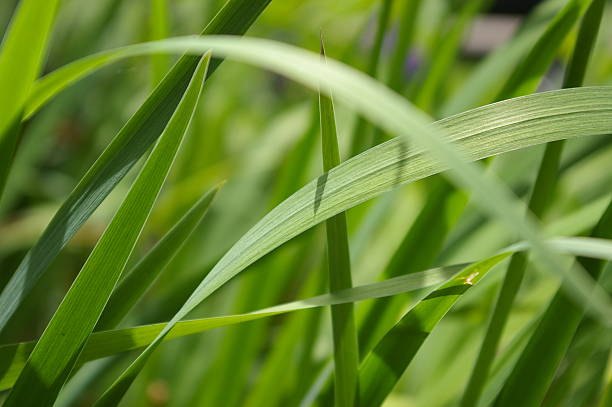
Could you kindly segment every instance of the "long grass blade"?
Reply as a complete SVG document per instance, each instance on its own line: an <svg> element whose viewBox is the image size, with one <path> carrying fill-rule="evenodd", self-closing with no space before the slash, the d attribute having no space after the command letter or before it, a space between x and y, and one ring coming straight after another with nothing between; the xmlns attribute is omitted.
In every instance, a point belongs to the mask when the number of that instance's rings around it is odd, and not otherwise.
<svg viewBox="0 0 612 407"><path fill-rule="evenodd" d="M35 0L22 0L18 7L2 42L2 47L0 51L0 198L3 192L17 146L19 137L19 126L26 102L43 63L47 45L60 0L39 1Z"/></svg>
<svg viewBox="0 0 612 407"><path fill-rule="evenodd" d="M91 254L33 350L5 403L6 406L30 405L52 405L75 363L104 308L127 262L169 171L196 108L206 75L210 58L210 53L202 58L176 110L121 206Z"/></svg>
<svg viewBox="0 0 612 407"><path fill-rule="evenodd" d="M323 64L310 53L296 50L289 46L262 40L221 37L204 37L162 41L154 44L141 45L151 51L178 49L201 53L203 46L212 47L218 54L272 69L312 87L317 87L322 84L330 88L336 96L358 108L372 120L389 132L410 137L419 146L434 155L436 161L456 170L450 173L454 181L469 189L484 209L504 223L509 229L528 239L533 246L538 259L546 270L560 272L570 282L567 286L575 295L592 304L592 309L604 321L608 319L609 300L600 290L592 291L593 284L583 272L568 272L541 242L532 222L524 218L518 204L511 196L507 190L483 175L478 168L468 164L469 158L452 146L438 132L429 127L425 118L402 99L377 84L370 78L336 63ZM258 225L232 248L210 273L160 336L115 385L118 394L126 391L128 385L147 358L174 324L210 294L253 261L279 244L303 231L308 223L300 222L294 212L288 229L284 230L279 227L285 220L273 211L259 223L284 236L282 241L257 238L257 244L248 243L263 230ZM411 150L405 148L404 139L400 138L400 142L393 140L373 150L378 154L392 146L396 148L389 152L394 156ZM320 208L314 216L306 215L310 219L318 223L343 210L340 206L335 206L327 215ZM403 175L396 172L393 178L398 180L383 187L381 191L402 183ZM328 191L334 191L331 174L342 168L342 164L327 175ZM310 191L311 183L293 196L302 196ZM284 211L289 200L277 207L278 211ZM366 195L375 196L374 189L369 188ZM591 126L598 121L592 120L581 125ZM351 160L345 164L352 166L357 160ZM105 400L116 402L115 395ZM481 121L477 127L483 130ZM606 133L605 129L596 133ZM378 171L376 177L384 172ZM308 204L302 208L312 207Z"/></svg>
<svg viewBox="0 0 612 407"><path fill-rule="evenodd" d="M0 295L0 332L4 329L7 323L23 299L30 291L60 251L130 169L158 138L178 103L194 71L198 58L193 56L184 56L175 65L148 99L127 123L77 185L55 215L37 242L26 255ZM271 0L261 0L245 2L240 0L230 0L203 31L209 34L223 33L232 34L242 34L246 31ZM32 113L54 94L75 79L74 74L83 75L82 68L93 69L101 67L99 59L94 65L78 62L48 79L32 89L29 106L34 102L35 108L25 110ZM215 59L211 61L209 75L219 65L220 60Z"/></svg>
<svg viewBox="0 0 612 407"><path fill-rule="evenodd" d="M145 53L178 50L199 53L211 48L221 55L274 70L314 88L323 84L333 91L338 98L355 107L388 132L407 136L449 168L456 170L448 174L453 181L468 189L483 209L505 223L509 229L533 242L535 259L545 265L545 269L561 273L571 282L566 286L584 300L597 304L591 308L606 320L609 301L601 290L590 291L594 283L583 273L569 272L559 264L545 247L537 244L539 240L532 219L523 217L519 204L505 188L485 177L477 167L468 163L469 158L448 143L448 138L441 137L440 126L436 132L427 124L427 119L409 104L368 77L333 61L323 64L310 53L296 50L289 46L264 40L210 36L199 38L182 38L132 46L109 52L133 54L138 51ZM400 152L409 151L401 140L398 147ZM214 282L210 287L216 286L221 280L211 277ZM496 197L495 204L490 197ZM396 144L389 142L386 147Z"/></svg>
<svg viewBox="0 0 612 407"><path fill-rule="evenodd" d="M349 303L331 307L334 355L335 367L334 373L335 385L335 404L340 407L352 407L355 401L357 386L357 373L359 361L359 356L353 304ZM342 212L326 220L328 270L329 274L329 285L331 293L352 287L352 280L346 217L346 213ZM323 166L324 172L328 172L340 164L340 158L333 101L331 96L326 96L320 93L319 102L322 144ZM325 186L325 179L321 179L320 185L320 194L324 194ZM324 45L321 40L321 58L325 59Z"/></svg>

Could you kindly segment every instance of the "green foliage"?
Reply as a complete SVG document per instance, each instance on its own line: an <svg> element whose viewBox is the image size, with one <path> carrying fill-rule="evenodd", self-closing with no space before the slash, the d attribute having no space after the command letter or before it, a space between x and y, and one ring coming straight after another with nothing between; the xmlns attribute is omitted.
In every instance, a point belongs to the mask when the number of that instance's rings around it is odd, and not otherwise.
<svg viewBox="0 0 612 407"><path fill-rule="evenodd" d="M0 3L0 26L4 37L0 51L0 312L0 405L114 405L335 406L605 406L610 400L612 293L611 178L612 90L610 9L604 0L545 0L518 22L514 32L486 32L492 0L368 1L270 0L102 2L9 0ZM332 58L315 54L323 32ZM464 368L476 363L470 378Z"/></svg>

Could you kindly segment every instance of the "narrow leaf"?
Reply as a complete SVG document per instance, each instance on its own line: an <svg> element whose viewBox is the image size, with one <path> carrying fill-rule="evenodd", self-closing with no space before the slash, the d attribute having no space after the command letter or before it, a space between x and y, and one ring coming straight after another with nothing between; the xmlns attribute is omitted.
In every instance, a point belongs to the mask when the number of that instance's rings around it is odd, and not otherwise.
<svg viewBox="0 0 612 407"><path fill-rule="evenodd" d="M576 297L593 304L592 309L603 320L609 321L610 299L599 289L591 290L595 283L579 268L571 271L563 267L542 244L532 219L523 217L521 206L512 193L500 184L483 175L479 167L469 163L470 157L464 150L448 143L452 139L438 126L431 127L426 117L401 98L365 75L333 61L323 64L310 53L283 44L258 39L209 36L200 38L181 38L123 48L123 52L159 52L163 50L187 50L193 53L204 52L204 47L213 49L220 55L271 69L313 88L325 85L340 99L355 107L388 132L409 137L421 148L428 152L437 161L454 170L448 173L452 180L470 191L484 210L504 223L508 229L529 240L533 245L535 258L546 270L559 273L571 283L566 286ZM185 306L181 314L194 306L197 298L202 299L215 290L237 271L229 273L219 280L214 271L205 283L208 292L201 291L193 297L194 303ZM409 151L404 141L393 140L380 146L380 150L395 145L400 153ZM217 268L226 267L223 263L235 254L231 250ZM314 217L325 221L317 213ZM593 121L582 125L593 126ZM307 187L295 195L306 192ZM496 108L505 105L496 103ZM605 129L597 134L606 133ZM239 250L239 245L233 248Z"/></svg>
<svg viewBox="0 0 612 407"><path fill-rule="evenodd" d="M594 284L581 269L568 271L542 242L532 220L523 216L519 203L505 187L485 176L479 168L468 162L475 158L473 149L466 150L448 142L452 140L443 129L443 120L433 127L429 125L427 119L404 100L366 76L332 61L325 65L310 53L265 40L223 37L203 37L168 40L141 46L153 50L187 49L191 52L201 52L204 45L213 48L218 54L272 69L312 87L325 86L341 99L354 106L387 131L409 137L421 148L430 153L426 157L444 168L454 168L449 174L455 182L469 189L483 209L502 222L506 227L529 241L544 269L559 273L568 280L567 286L576 297L592 304L592 309L604 322L609 323L610 300L601 290L591 291ZM350 202L339 200L343 205L331 205L327 214L317 202L318 212L312 216L310 197L315 196L316 186L310 195L313 184L309 184L276 208L238 242L215 267L160 335L115 384L113 389L105 396L105 402L116 403L120 394L124 393L148 357L176 322L182 318L204 299L248 265L282 243L313 225L344 210L344 203L350 207L408 180L404 176L404 171L394 171L387 167L388 172L375 170L373 175L377 180L364 191L351 190L360 196ZM355 171L355 165L373 152L388 159L384 151L395 157L404 157L411 150L405 147L405 139L401 138L383 144L335 168L327 176L327 191L334 192L332 174L337 174L344 165ZM305 199L309 197L299 212L291 211L291 221L280 227L287 219L279 215L293 199ZM590 132L596 124L604 126L593 134L606 133L606 118L580 122ZM469 130L487 133L482 120ZM534 134L531 122L526 136L541 137L541 133ZM351 171L354 177L358 173L360 181L366 182L363 172ZM564 122L568 117L559 117L556 110L553 117ZM275 232L262 234L267 237L262 240L260 233L267 229ZM428 168L420 167L422 175L427 175ZM499 102L493 108L508 107ZM502 121L509 119L505 110ZM330 196L324 196L323 202L330 200ZM516 132L513 132L512 142L516 140ZM527 96L516 100L530 100ZM521 120L525 120L525 114L520 114ZM278 241L271 236L283 237ZM552 139L561 135L557 131ZM387 177L387 183L380 184ZM521 147L519 142L514 147Z"/></svg>
<svg viewBox="0 0 612 407"><path fill-rule="evenodd" d="M249 313L181 321L164 340L190 335L217 328L265 318L290 312L353 302L411 292L413 305L432 292L435 288L460 272L467 265L461 264L431 269L423 272L388 280L309 298L254 311ZM78 364L146 346L152 342L166 325L166 323L153 324L109 331L93 332L79 358ZM24 342L26 343L0 346L0 366L2 374L0 380L0 390L5 390L12 386L37 342Z"/></svg>
<svg viewBox="0 0 612 407"><path fill-rule="evenodd" d="M334 369L336 407L352 407L355 401L357 386L357 373L359 358L353 303L331 306L335 371ZM352 281L346 217L346 213L342 212L326 220L327 252L330 292L334 292L352 287ZM337 137L336 122L332 97L319 93L319 103L322 144L323 168L326 173L340 164L340 157ZM325 189L325 178L320 178L318 193L323 196ZM321 52L323 60L325 59L323 40L321 40Z"/></svg>

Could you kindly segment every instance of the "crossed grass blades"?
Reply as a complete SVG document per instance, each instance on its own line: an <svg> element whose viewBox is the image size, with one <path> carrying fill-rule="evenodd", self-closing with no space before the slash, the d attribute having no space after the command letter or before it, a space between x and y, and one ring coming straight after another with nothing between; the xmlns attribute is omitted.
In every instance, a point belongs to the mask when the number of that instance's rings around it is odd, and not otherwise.
<svg viewBox="0 0 612 407"><path fill-rule="evenodd" d="M0 263L4 272L0 302L0 328L6 345L0 346L0 381L4 405L105 405L155 403L175 405L302 405L373 406L397 402L416 406L608 405L611 393L609 328L612 320L608 261L612 258L609 153L612 112L608 44L597 39L608 12L602 0L547 1L532 11L509 41L478 63L463 61L461 44L474 20L492 5L489 1L472 0L461 3L386 0L346 6L362 20L376 22L372 40L364 53L358 40L368 30L336 33L336 8L314 2L311 13L330 19L328 57L265 38L240 37L253 25L259 37L266 37L293 15L288 5L269 0L212 2L199 9L209 20L200 36L172 37L175 18L201 25L193 15L175 14L175 4L161 0L137 5L147 12L138 14L116 1L104 2L90 14L91 22L61 56L53 42L70 32L70 9L80 2L23 0L0 9L8 14L0 56L0 215ZM25 178L54 179L36 164L49 148L50 125L70 116L88 85L102 103L85 116L92 128L125 123L104 149L97 148L86 164L74 151L61 163L86 165L51 209L36 217L52 197L28 190ZM96 42L118 20L145 23L148 42L115 48ZM266 77L232 63L211 78L225 58L279 74L315 91L316 97L292 85L266 86ZM108 69L126 59L139 68L140 55L151 60L145 82L122 72L106 79L109 86L95 85ZM258 104L267 129L245 111L244 87L260 86L251 96L290 101ZM566 67L562 90L534 93L539 84L556 80L550 68L558 60ZM138 109L125 103L133 89L152 88ZM404 66L418 48L425 51L416 73L406 76ZM86 256L73 250L93 223L104 227L83 245ZM36 225L24 243L15 242L15 231L26 231L29 220ZM56 288L63 298L59 305L47 291L40 299L41 286ZM52 310L50 315L36 315L41 304ZM471 376L458 367L476 363ZM241 132L251 134L252 143L234 135ZM546 144L542 156L530 147ZM118 99L112 94L132 87ZM289 27L297 34L309 29Z"/></svg>

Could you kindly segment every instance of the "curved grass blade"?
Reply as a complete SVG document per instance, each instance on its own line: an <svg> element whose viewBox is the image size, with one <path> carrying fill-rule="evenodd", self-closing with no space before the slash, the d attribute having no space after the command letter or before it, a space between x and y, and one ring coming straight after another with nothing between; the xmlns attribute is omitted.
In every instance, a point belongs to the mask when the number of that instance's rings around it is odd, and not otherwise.
<svg viewBox="0 0 612 407"><path fill-rule="evenodd" d="M528 254L522 252L512 256L501 287L477 358L460 405L464 407L470 407L476 405L483 389L513 304L522 282L528 262ZM587 63L594 45L602 16L605 2L601 0L594 0L589 7L581 24L579 33L563 84L564 88L580 86L582 84ZM564 144L563 140L547 144L538 172L528 204L528 209L535 216L541 219L556 188L558 176L558 169Z"/></svg>
<svg viewBox="0 0 612 407"><path fill-rule="evenodd" d="M195 53L201 52L203 47L212 48L220 55L272 69L311 87L326 86L339 98L358 109L389 132L410 137L422 148L434 156L433 161L442 167L457 170L449 173L453 180L471 191L484 210L500 220L510 230L529 240L537 257L546 270L560 272L569 282L568 289L579 298L592 304L592 309L604 322L609 323L610 300L599 290L592 291L593 283L581 270L567 271L541 241L531 219L525 219L518 203L506 189L484 176L477 167L468 163L473 153L449 144L440 125L431 128L425 117L400 97L366 76L332 61L325 65L310 53L285 45L263 40L222 37L201 37L169 40L140 45L143 52L179 49ZM290 222L279 216L294 199L311 197L312 183L299 191L269 214L234 246L217 265L155 342L134 363L104 398L104 402L116 403L119 394L125 391L149 355L173 325L211 293L251 263L280 244L315 224L345 209L340 205L331 205L327 214L322 208L312 217L310 202L296 212ZM333 185L332 174L337 173L341 167L354 169L354 162L360 162L372 152L383 155L383 150L394 156L405 156L405 139L400 138L383 144L331 171L327 176L329 186ZM392 179L377 178L385 171L376 171L376 178L384 184L374 182L366 191L348 205L354 205L383 191L407 181L396 167ZM603 126L593 134L607 133L606 118L581 122L581 127L591 127L598 124ZM279 240L261 235L262 231L273 229L275 236L284 236ZM470 130L484 129L481 121ZM322 201L333 202L328 196ZM559 118L556 111L553 117Z"/></svg>
<svg viewBox="0 0 612 407"><path fill-rule="evenodd" d="M441 137L440 125L435 132L427 123L427 119L402 99L368 77L333 61L323 65L309 52L297 50L293 47L269 41L249 38L212 37L194 37L168 40L123 48L123 52L139 50L144 53L179 50L194 53L202 52L205 46L226 57L274 70L313 88L322 84L333 90L338 98L353 106L389 132L410 137L422 148L448 167L457 170L449 173L453 180L471 191L482 208L503 222L509 229L530 240L533 245L537 260L543 263L545 269L562 273L571 282L566 286L584 300L597 304L591 308L604 319L608 319L609 300L600 290L590 291L594 283L583 273L567 272L545 248L537 243L540 239L531 219L523 216L519 204L505 188L483 176L476 166L469 164L465 153L447 143L448 138ZM213 273L205 284L214 291L221 281ZM236 254L239 244L225 257L224 262ZM400 153L407 151L402 140L396 147ZM218 269L223 268L226 264L219 264ZM594 122L582 124L592 126ZM240 256L245 259L251 255ZM386 148L396 143L389 143ZM490 199L495 196L495 203Z"/></svg>
<svg viewBox="0 0 612 407"><path fill-rule="evenodd" d="M359 361L359 356L353 303L331 306L333 340L335 395L335 405L341 407L352 407L355 401L357 386L357 373ZM326 220L327 250L327 258L329 277L329 285L331 293L352 287L352 280L346 217L346 213L342 212ZM341 164L337 137L336 122L332 97L319 93L320 124L321 128L323 164L324 173ZM325 192L325 178L320 178L317 193L322 196ZM323 41L321 38L321 58L325 61L325 54Z"/></svg>
<svg viewBox="0 0 612 407"><path fill-rule="evenodd" d="M196 107L202 90L210 57L209 53L202 58L176 110L119 209L94 249L34 348L6 401L4 406L32 405L45 406L53 404L102 312L130 256L169 171Z"/></svg>
<svg viewBox="0 0 612 407"><path fill-rule="evenodd" d="M155 143L176 107L195 69L199 58L192 56L183 56L176 64L141 107L124 126L98 159L83 177L55 215L35 245L26 255L0 295L0 332L4 329L7 323L21 302L59 252L110 192L147 150ZM246 2L239 0L230 0L203 31L209 34L221 33L242 34L246 31L271 0L257 0ZM32 107L32 99L37 107L73 80L76 66L78 73L83 74L82 68L93 69L102 66L100 61L111 62L105 56L92 65L79 61L50 76L52 80L42 80L43 85L35 86L28 103ZM219 65L221 60L212 59L209 74ZM208 51L203 49L200 54Z"/></svg>
<svg viewBox="0 0 612 407"><path fill-rule="evenodd" d="M199 199L189 210L131 270L127 273L114 290L94 330L108 330L116 327L164 270L168 264L193 233L201 224L210 205L220 188L216 186Z"/></svg>
<svg viewBox="0 0 612 407"><path fill-rule="evenodd" d="M166 340L202 332L207 330L254 320L284 313L357 301L393 296L413 291L412 300L413 305L428 295L440 285L472 265L468 264L456 264L404 275L379 282L355 287L332 294L326 294L291 302L244 314L180 321L165 339ZM121 329L92 333L79 358L79 364L146 346L160 333L166 323L160 323ZM12 386L23 367L36 342L28 342L0 346L0 391L8 389ZM552 247L562 253L612 260L612 242L606 239L578 238L555 238L549 241ZM521 243L503 249L502 252L479 262L489 262L501 255L507 255L520 251L529 249L529 244Z"/></svg>
<svg viewBox="0 0 612 407"><path fill-rule="evenodd" d="M581 304L576 304L563 289L559 289L547 308L513 370L503 387L495 406L500 407L519 406L534 407L540 405L553 379L554 375L568 348L579 324L585 314L585 307ZM609 239L612 235L612 200L591 235L595 237ZM593 278L598 278L604 265L604 261L582 257L576 259Z"/></svg>
<svg viewBox="0 0 612 407"><path fill-rule="evenodd" d="M18 143L19 133L19 126L26 102L43 63L45 52L55 16L58 8L59 0L40 1L36 0L21 0L4 38L0 52L0 198L4 188Z"/></svg>
<svg viewBox="0 0 612 407"><path fill-rule="evenodd" d="M432 293L404 316L378 343L374 348L364 359L359 370L359 405L375 407L381 405L393 388L425 340L437 324L464 293L486 275L491 268L507 257L509 253L501 254L474 264L464 270L455 278Z"/></svg>

